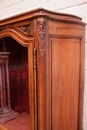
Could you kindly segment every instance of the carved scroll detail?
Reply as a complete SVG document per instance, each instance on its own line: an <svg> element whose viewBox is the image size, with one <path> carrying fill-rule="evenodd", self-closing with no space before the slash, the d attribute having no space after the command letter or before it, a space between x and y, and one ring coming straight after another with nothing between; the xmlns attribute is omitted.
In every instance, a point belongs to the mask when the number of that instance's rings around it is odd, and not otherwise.
<svg viewBox="0 0 87 130"><path fill-rule="evenodd" d="M31 30L31 26L30 25L28 26L24 26L20 27L21 30L28 35L30 34Z"/></svg>
<svg viewBox="0 0 87 130"><path fill-rule="evenodd" d="M39 45L39 49L41 57L45 56L44 55L45 49L44 42L45 44L45 38L46 26L46 22L44 18L39 18L37 24L38 37Z"/></svg>
<svg viewBox="0 0 87 130"><path fill-rule="evenodd" d="M25 26L23 22L23 25L18 27L19 30L20 28L20 32L21 31L26 35L30 36L34 36L34 21L31 21L27 23L25 21Z"/></svg>

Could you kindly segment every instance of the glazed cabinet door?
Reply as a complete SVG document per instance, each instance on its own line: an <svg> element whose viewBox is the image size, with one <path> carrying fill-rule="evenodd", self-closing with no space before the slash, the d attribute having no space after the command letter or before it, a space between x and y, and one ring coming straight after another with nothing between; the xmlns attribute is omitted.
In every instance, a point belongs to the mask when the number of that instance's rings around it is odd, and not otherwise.
<svg viewBox="0 0 87 130"><path fill-rule="evenodd" d="M51 77L50 75L49 80L50 82L48 83L50 87L47 88L49 89L48 96L49 94L48 101L48 111L49 119L48 123L52 130L77 130L78 128L78 114L79 108L78 110L79 98L79 82L80 64L80 43L80 39L72 38L51 38L49 44L49 63L51 66L48 73L51 73Z"/></svg>

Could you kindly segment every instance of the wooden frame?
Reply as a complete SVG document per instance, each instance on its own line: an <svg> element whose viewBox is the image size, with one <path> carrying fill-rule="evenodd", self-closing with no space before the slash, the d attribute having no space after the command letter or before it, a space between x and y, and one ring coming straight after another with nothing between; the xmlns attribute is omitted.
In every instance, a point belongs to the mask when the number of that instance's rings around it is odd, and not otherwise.
<svg viewBox="0 0 87 130"><path fill-rule="evenodd" d="M28 51L28 76L29 74L28 79L28 81L32 81L30 82L29 83L29 87L30 85L29 90L29 95L30 109L31 113L30 114L30 125L32 126L30 126L32 130L36 129L34 127L36 126L34 125L35 123L34 117L35 119L34 115L35 117L35 105L34 107L35 103L34 101L35 101L34 97L35 99L34 94L34 79L33 75L34 77L33 72L34 74L33 69L33 56L34 42L34 38L25 36L25 35L20 32L14 28L9 28L7 29L6 29L1 32L0 33L0 38L3 38L7 36L12 37L14 39L20 44L25 47L27 47ZM0 129L1 130L6 130L1 124Z"/></svg>

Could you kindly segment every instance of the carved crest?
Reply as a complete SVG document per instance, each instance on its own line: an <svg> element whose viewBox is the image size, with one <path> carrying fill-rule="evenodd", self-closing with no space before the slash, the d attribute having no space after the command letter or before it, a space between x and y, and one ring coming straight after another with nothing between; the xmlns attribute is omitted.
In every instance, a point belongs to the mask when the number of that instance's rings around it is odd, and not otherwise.
<svg viewBox="0 0 87 130"><path fill-rule="evenodd" d="M45 39L46 25L46 23L44 19L39 19L38 23L37 24L38 38L39 42L40 46L39 44L39 49L41 57L45 56L44 55L45 47L44 48Z"/></svg>

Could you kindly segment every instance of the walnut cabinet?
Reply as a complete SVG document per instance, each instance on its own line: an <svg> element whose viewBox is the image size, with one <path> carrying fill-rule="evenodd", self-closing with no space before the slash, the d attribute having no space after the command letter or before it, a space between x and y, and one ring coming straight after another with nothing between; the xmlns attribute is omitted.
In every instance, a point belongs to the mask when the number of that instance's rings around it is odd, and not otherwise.
<svg viewBox="0 0 87 130"><path fill-rule="evenodd" d="M2 40L8 37L15 39L20 45L27 47L28 51L28 79L29 95L30 117L30 130L82 130L82 126L83 94L84 69L84 33L85 23L82 22L82 19L74 15L58 13L44 9L40 8L12 17L0 21L0 39Z"/></svg>

